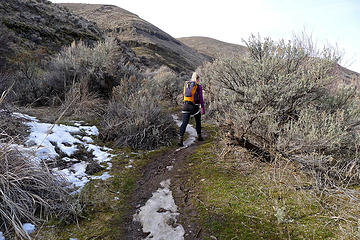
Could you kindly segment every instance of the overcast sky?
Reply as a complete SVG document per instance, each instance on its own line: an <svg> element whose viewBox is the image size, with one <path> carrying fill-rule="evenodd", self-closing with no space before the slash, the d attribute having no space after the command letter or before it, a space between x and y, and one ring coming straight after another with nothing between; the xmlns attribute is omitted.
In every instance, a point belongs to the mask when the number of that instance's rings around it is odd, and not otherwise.
<svg viewBox="0 0 360 240"><path fill-rule="evenodd" d="M176 38L180 37L199 36L211 37L222 41L239 44L243 44L241 39L247 39L251 33L259 33L263 37L270 37L275 40L282 38L289 39L295 34L299 34L305 30L313 39L319 47L328 44L338 47L344 55L341 65L360 73L360 0L354 0L180 0L176 1L166 0L50 0L54 2L93 3L115 5L130 11Z"/></svg>

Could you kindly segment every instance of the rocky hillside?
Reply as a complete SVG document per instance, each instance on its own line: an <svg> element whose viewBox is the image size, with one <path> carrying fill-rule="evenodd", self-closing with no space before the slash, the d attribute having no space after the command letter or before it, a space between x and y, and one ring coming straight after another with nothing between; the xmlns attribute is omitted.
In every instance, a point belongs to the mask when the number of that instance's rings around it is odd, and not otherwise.
<svg viewBox="0 0 360 240"><path fill-rule="evenodd" d="M41 50L46 53L53 53L59 50L62 46L67 45L76 40L82 39L86 41L95 41L100 39L102 35L101 30L93 23L81 17L75 15L65 8L61 6L52 3L46 0L0 0L0 49L1 53L0 62L0 69L5 66L9 59L21 53Z"/></svg>
<svg viewBox="0 0 360 240"><path fill-rule="evenodd" d="M59 6L64 6L71 10L72 12L89 20L97 23L100 28L110 34L115 36L136 52L137 56L144 57L160 65L162 64L166 65L179 72L182 71L192 71L204 61L211 60L211 58L194 50L153 25L134 14L119 7L111 5L81 4L73 4L66 3Z"/></svg>
<svg viewBox="0 0 360 240"><path fill-rule="evenodd" d="M178 40L201 53L212 57L215 58L223 56L230 56L238 54L243 55L246 51L246 47L241 45L233 44L221 41L211 38L205 37L196 36L192 37L188 37L178 38Z"/></svg>

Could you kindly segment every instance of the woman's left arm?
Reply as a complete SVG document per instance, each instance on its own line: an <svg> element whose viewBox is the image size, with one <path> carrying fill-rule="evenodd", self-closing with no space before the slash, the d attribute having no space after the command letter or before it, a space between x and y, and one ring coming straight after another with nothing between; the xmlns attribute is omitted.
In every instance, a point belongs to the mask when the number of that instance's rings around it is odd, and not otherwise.
<svg viewBox="0 0 360 240"><path fill-rule="evenodd" d="M202 87L203 86L199 85L199 95L201 107L201 113L204 114L205 114L204 104L202 91Z"/></svg>

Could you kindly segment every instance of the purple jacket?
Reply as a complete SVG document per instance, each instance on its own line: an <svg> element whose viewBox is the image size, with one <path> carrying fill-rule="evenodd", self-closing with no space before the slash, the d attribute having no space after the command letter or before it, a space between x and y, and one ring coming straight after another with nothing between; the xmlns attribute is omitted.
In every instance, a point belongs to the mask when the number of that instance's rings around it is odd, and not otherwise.
<svg viewBox="0 0 360 240"><path fill-rule="evenodd" d="M201 108L201 113L204 114L205 114L204 105L202 90L202 87L199 83L198 87L199 91L199 96Z"/></svg>

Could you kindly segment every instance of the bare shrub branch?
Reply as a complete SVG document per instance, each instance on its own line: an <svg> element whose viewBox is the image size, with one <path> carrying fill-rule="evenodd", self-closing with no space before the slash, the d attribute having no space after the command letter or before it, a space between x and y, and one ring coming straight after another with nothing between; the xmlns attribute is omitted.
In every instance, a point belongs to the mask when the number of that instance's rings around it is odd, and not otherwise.
<svg viewBox="0 0 360 240"><path fill-rule="evenodd" d="M60 112L66 111L65 116L73 116L79 118L88 119L93 118L97 118L101 117L104 111L105 104L104 100L99 97L97 93L93 92L90 92L88 88L88 84L86 80L81 81L73 84L70 89L65 95L65 99L60 108L59 111Z"/></svg>

